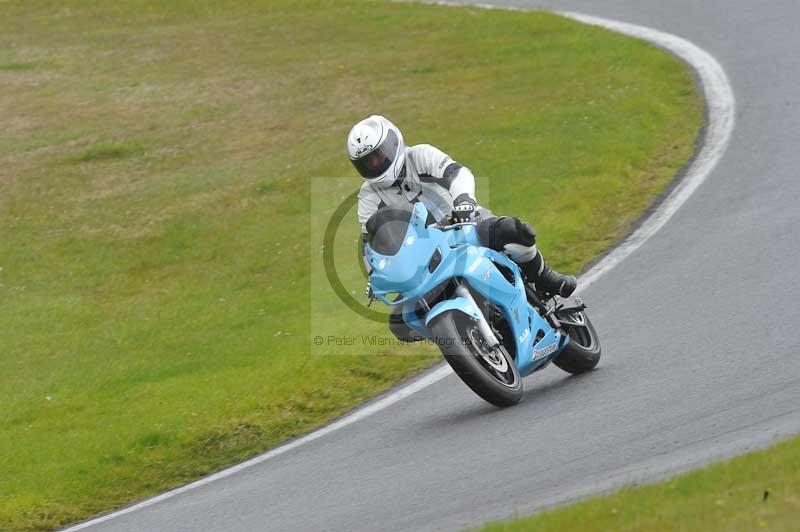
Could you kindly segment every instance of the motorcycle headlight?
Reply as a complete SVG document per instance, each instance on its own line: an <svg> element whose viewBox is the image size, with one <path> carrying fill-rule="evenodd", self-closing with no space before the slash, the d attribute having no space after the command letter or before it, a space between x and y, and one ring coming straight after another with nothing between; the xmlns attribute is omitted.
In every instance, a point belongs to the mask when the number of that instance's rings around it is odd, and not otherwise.
<svg viewBox="0 0 800 532"><path fill-rule="evenodd" d="M431 273L436 270L440 263L442 259L442 255L440 250L437 246L429 262L428 267L429 272Z"/></svg>

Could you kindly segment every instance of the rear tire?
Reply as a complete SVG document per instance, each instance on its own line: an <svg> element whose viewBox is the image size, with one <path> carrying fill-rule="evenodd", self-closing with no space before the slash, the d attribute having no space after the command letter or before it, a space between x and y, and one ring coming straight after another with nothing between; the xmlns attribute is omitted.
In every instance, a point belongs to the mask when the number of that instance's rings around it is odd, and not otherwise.
<svg viewBox="0 0 800 532"><path fill-rule="evenodd" d="M506 407L515 405L521 400L523 391L521 379L513 359L502 346L492 351L483 345L483 338L478 331L476 320L459 311L448 311L434 318L430 328L445 359L465 384L484 400L498 407Z"/></svg>
<svg viewBox="0 0 800 532"><path fill-rule="evenodd" d="M586 313L582 311L570 311L557 317L562 320L562 330L569 335L569 342L562 352L553 360L553 364L565 371L572 374L580 374L594 369L600 360L601 348L598 336Z"/></svg>

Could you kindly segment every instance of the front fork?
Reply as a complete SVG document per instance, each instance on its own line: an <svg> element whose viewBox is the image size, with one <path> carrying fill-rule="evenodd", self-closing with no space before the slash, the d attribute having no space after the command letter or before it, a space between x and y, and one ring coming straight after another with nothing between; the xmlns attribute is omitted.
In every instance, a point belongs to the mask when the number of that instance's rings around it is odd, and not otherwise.
<svg viewBox="0 0 800 532"><path fill-rule="evenodd" d="M489 349L493 350L499 347L500 343L486 319L482 311L478 306L472 295L466 286L459 284L455 290L456 295L467 299L473 306L476 309L478 316L477 322L478 330L488 345Z"/></svg>

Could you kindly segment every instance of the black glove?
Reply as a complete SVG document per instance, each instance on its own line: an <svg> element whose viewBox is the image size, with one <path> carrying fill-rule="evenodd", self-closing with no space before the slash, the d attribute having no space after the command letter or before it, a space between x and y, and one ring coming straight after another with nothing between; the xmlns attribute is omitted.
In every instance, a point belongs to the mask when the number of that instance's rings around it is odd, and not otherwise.
<svg viewBox="0 0 800 532"><path fill-rule="evenodd" d="M462 223L471 221L471 220L475 213L477 205L475 200L465 193L458 196L454 201L454 207L451 215L453 223Z"/></svg>

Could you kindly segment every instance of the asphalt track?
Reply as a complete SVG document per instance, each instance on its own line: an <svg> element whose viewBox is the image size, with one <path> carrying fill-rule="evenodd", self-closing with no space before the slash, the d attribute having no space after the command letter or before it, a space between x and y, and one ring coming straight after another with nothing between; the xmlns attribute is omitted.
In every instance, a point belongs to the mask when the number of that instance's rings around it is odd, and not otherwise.
<svg viewBox="0 0 800 532"><path fill-rule="evenodd" d="M552 367L527 379L525 401L516 407L500 411L482 402L454 376L428 378L405 396L398 396L349 423L231 473L86 527L90 530L138 531L151 530L454 530L564 502L626 483L650 480L766 444L800 431L800 353L794 333L800 320L800 209L796 206L800 193L800 53L800 5L793 0L723 1L568 0L553 2L497 2L505 5L575 11L659 29L688 39L713 55L724 66L736 98L736 126L725 153L708 176L662 228L583 292L603 340L604 356L596 372L573 378Z"/></svg>

